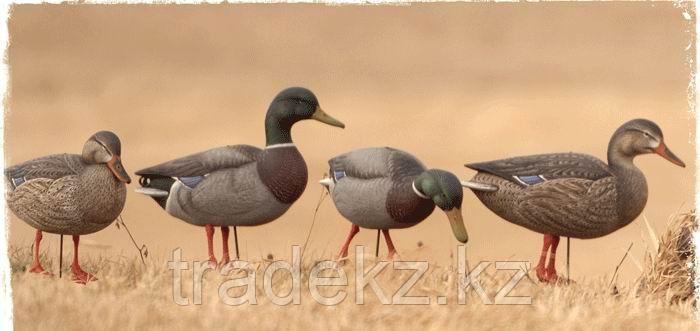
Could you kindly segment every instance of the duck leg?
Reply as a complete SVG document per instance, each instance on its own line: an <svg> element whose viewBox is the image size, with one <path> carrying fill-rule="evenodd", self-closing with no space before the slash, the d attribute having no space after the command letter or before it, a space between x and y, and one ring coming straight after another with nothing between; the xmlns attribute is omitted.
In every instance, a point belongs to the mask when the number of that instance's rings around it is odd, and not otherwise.
<svg viewBox="0 0 700 331"><path fill-rule="evenodd" d="M80 267L78 260L78 251L80 235L73 235L74 249L73 248L74 255L72 265L71 263L72 280L76 282L82 284L86 284L91 281L95 281L98 279L94 275L86 272Z"/></svg>
<svg viewBox="0 0 700 331"><path fill-rule="evenodd" d="M32 265L29 270L29 272L34 273L38 273L49 274L45 270L40 263L39 257L40 247L40 243L43 237L41 229L36 231L34 246L33 249L33 256L34 260Z"/></svg>
<svg viewBox="0 0 700 331"><path fill-rule="evenodd" d="M222 235L222 244L223 250L221 264L224 265L228 264L230 261L228 242L229 234L229 227L227 226L223 226L221 227Z"/></svg>
<svg viewBox="0 0 700 331"><path fill-rule="evenodd" d="M210 265L215 266L217 265L217 261L213 251L213 238L215 231L214 226L210 224L205 225L206 236L207 234L208 251L209 261Z"/></svg>
<svg viewBox="0 0 700 331"><path fill-rule="evenodd" d="M337 259L338 261L342 260L347 257L348 253L349 246L351 242L354 237L359 231L359 226L353 224L347 238L338 255Z"/></svg>
<svg viewBox="0 0 700 331"><path fill-rule="evenodd" d="M548 282L553 283L557 282L558 276L555 267L556 253L560 238L559 236L552 236L551 245L550 257L549 262L545 271Z"/></svg>
<svg viewBox="0 0 700 331"><path fill-rule="evenodd" d="M389 234L389 230L387 229L383 229L381 230L384 236L387 245L388 251L388 258L392 261L395 254L396 254L396 250Z"/></svg>
<svg viewBox="0 0 700 331"><path fill-rule="evenodd" d="M543 282L547 281L546 269L545 264L547 257L548 251L552 244L552 239L554 236L545 233L543 241L543 245L540 257L539 262L535 269L538 279Z"/></svg>

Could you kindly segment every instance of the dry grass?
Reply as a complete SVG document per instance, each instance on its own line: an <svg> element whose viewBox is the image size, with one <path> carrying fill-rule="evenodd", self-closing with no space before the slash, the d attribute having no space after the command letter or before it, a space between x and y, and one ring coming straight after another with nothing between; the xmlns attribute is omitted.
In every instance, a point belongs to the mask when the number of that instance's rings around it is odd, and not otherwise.
<svg viewBox="0 0 700 331"><path fill-rule="evenodd" d="M264 269L272 262L266 259L252 262L257 269L257 305L227 306L218 297L217 284L240 275L221 276L213 270L205 274L202 305L179 306L174 303L172 288L173 272L167 268L167 259L148 259L146 265L142 265L138 257L85 257L85 269L98 272L99 281L83 286L71 283L66 277L59 279L28 274L23 270L30 261L29 248L12 248L11 256L15 325L18 329L67 329L82 328L131 329L162 328L299 329L312 327L316 329L352 329L376 327L395 329L454 329L467 327L528 329L535 328L585 329L622 328L693 330L698 328L692 300L688 300L688 286L679 284L690 284L686 274L675 280L682 264L668 260L678 249L666 249L679 243L685 247L678 234L688 230L694 218L685 215L672 222L669 232L661 238L661 251L640 281L610 287L610 275L595 279L580 279L571 285L553 286L533 282L531 277L524 278L509 295L532 296L531 305L484 305L472 289L468 292L466 305L457 304L457 273L453 267L432 265L411 291L409 295L430 297L431 305L382 305L369 287L365 291L365 304L355 304L354 285L354 262L343 267L348 276L347 297L339 306L323 306L312 299L307 285L309 272L320 256L306 257L302 263L301 300L300 305L276 306L265 296L262 279ZM492 264L481 276L480 281L491 299L515 271L496 271ZM391 296L413 271L392 270L387 268L377 278L384 291ZM273 277L273 290L281 295L287 293L292 285L290 274L284 273ZM192 266L183 272L183 294L192 302ZM446 296L448 305L437 305L437 296ZM326 288L321 292L330 297L336 290ZM374 259L365 259L365 268L374 265ZM51 267L52 260L44 257L45 266ZM412 252L404 252L403 259L408 260Z"/></svg>
<svg viewBox="0 0 700 331"><path fill-rule="evenodd" d="M696 300L694 264L696 260L695 248L692 240L693 234L697 229L696 217L694 211L690 213L679 214L672 218L668 228L659 241L656 254L647 256L645 269L642 277L640 290L647 294L669 303L688 302L695 304Z"/></svg>

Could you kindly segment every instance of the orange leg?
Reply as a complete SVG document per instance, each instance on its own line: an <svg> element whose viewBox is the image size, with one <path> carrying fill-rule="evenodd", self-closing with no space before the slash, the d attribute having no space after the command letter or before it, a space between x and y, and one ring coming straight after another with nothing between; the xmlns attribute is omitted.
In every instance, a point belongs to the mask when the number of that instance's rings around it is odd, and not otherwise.
<svg viewBox="0 0 700 331"><path fill-rule="evenodd" d="M536 267L536 271L538 279L542 282L553 283L557 282L557 276L555 267L556 257L556 251L561 237L548 234L545 234L544 237L542 250L538 265ZM550 252L549 263L545 267L545 263L547 259L547 253Z"/></svg>
<svg viewBox="0 0 700 331"><path fill-rule="evenodd" d="M205 225L205 229L207 237L208 249L208 257L210 265L216 266L217 265L217 261L213 251L213 238L215 231L215 229L213 225L207 224L209 225Z"/></svg>
<svg viewBox="0 0 700 331"><path fill-rule="evenodd" d="M559 236L553 236L552 241L550 253L550 257L549 262L545 271L546 271L547 281L551 283L557 282L558 278L555 266L556 253L560 238Z"/></svg>
<svg viewBox="0 0 700 331"><path fill-rule="evenodd" d="M47 273L40 263L39 257L40 247L40 243L43 237L42 232L43 231L37 230L36 232L34 245L33 250L33 258L34 260L32 265L29 270L29 272L34 273Z"/></svg>
<svg viewBox="0 0 700 331"><path fill-rule="evenodd" d="M388 229L383 229L381 230L384 236L387 245L388 251L388 257L390 260L393 259L394 255L396 254L396 250L390 237Z"/></svg>
<svg viewBox="0 0 700 331"><path fill-rule="evenodd" d="M353 224L351 228L350 232L347 238L338 255L337 259L340 260L344 259L348 254L349 245L354 237L359 231L359 226Z"/></svg>
<svg viewBox="0 0 700 331"><path fill-rule="evenodd" d="M222 235L222 242L223 252L221 264L225 265L230 262L229 249L228 243L229 233L230 230L228 226L223 226L221 227Z"/></svg>
<svg viewBox="0 0 700 331"><path fill-rule="evenodd" d="M73 248L74 255L72 265L71 263L72 280L76 282L76 283L85 284L91 281L95 281L98 279L94 275L83 271L79 264L78 259L79 235L73 235L74 249Z"/></svg>
<svg viewBox="0 0 700 331"><path fill-rule="evenodd" d="M546 234L545 233L543 241L543 245L540 257L539 262L535 269L537 276L540 281L545 282L547 278L546 272L545 261L546 263L547 254L552 243L551 241L553 236Z"/></svg>

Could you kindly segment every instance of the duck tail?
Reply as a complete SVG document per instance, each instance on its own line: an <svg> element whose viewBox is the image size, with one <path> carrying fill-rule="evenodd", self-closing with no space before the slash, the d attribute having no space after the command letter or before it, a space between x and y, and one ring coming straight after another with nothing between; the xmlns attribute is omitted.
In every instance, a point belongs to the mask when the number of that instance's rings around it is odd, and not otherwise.
<svg viewBox="0 0 700 331"><path fill-rule="evenodd" d="M482 183L470 181L461 181L461 186L466 187L475 191L493 192L498 191L498 186L492 184Z"/></svg>
<svg viewBox="0 0 700 331"><path fill-rule="evenodd" d="M327 189L330 194L332 190L335 183L334 182L332 178L327 176L328 175L324 174L324 178L319 181L319 184L323 186Z"/></svg>
<svg viewBox="0 0 700 331"><path fill-rule="evenodd" d="M150 176L148 175L140 177L139 182L142 187L135 190L137 192L149 196L155 200L164 210L169 196L171 187L175 183L175 179L170 177L160 176Z"/></svg>

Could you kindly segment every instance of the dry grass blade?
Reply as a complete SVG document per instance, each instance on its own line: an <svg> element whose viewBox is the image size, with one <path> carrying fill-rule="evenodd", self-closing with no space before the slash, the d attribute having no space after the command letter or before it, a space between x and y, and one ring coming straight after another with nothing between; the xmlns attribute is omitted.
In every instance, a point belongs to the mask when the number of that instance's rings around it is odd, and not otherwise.
<svg viewBox="0 0 700 331"><path fill-rule="evenodd" d="M613 286L612 285L616 277L620 267L624 261L633 245L633 241L629 246L622 258L616 267L610 282L609 286Z"/></svg>
<svg viewBox="0 0 700 331"><path fill-rule="evenodd" d="M647 230L655 251L658 251L659 247L659 241L657 236L655 232L651 226L646 216L647 215L642 215Z"/></svg>
<svg viewBox="0 0 700 331"><path fill-rule="evenodd" d="M328 193L329 195L328 190L324 189L323 188L321 195L317 204L315 208L313 216L311 225L306 237L302 250L302 252L301 256L303 257L312 231L314 226L318 211L319 210L321 205L325 198Z"/></svg>
<svg viewBox="0 0 700 331"><path fill-rule="evenodd" d="M695 304L694 270L692 266L695 259L695 251L692 237L697 228L695 211L684 214L678 214L673 218L661 239L655 257L647 259L647 267L642 278L642 290L647 294L669 303L689 302Z"/></svg>
<svg viewBox="0 0 700 331"><path fill-rule="evenodd" d="M147 248L145 244L143 244L139 247L133 236L128 228L124 222L122 217L120 214L116 224L119 229L119 225L123 226L130 238L134 246L137 250L141 259L142 265L146 265L145 261L144 256L147 257L148 256L148 252Z"/></svg>

